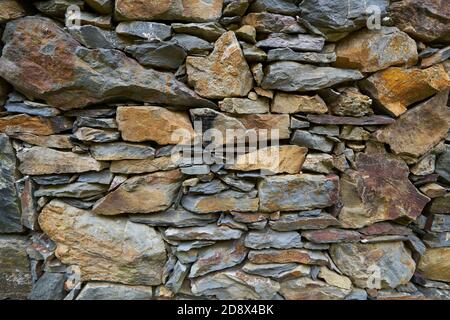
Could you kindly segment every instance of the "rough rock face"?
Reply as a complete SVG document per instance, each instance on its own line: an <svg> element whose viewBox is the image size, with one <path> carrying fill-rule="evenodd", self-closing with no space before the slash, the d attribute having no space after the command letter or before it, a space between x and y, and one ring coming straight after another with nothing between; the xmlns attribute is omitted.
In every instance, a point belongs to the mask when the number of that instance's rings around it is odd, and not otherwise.
<svg viewBox="0 0 450 320"><path fill-rule="evenodd" d="M44 99L51 105L66 110L84 107L88 105L114 99L128 99L140 101L187 106L210 106L211 103L200 98L186 86L178 82L172 75L144 68L118 51L105 49L91 50L80 46L70 35L66 33L56 24L47 18L35 17L28 17L8 23L2 39L6 44L0 59L0 75L30 97ZM48 46L55 49L45 54Z"/></svg>
<svg viewBox="0 0 450 320"><path fill-rule="evenodd" d="M221 36L215 45L215 49L209 57L188 57L186 63L187 73L189 82L200 96L213 99L218 99L230 97L237 97L246 96L252 88L253 78L251 72L245 59L237 39L233 32L227 32Z"/></svg>
<svg viewBox="0 0 450 320"><path fill-rule="evenodd" d="M79 266L83 280L108 281L134 285L157 285L162 283L162 272L166 257L166 253L162 239L156 231L150 227L130 222L125 218L119 218L112 220L108 218L97 216L88 211L81 210L68 205L60 201L54 200L46 206L39 217L39 223L41 227L57 245L56 255L65 264Z"/></svg>
<svg viewBox="0 0 450 320"><path fill-rule="evenodd" d="M443 281L448 282L450 278L449 265L449 256L450 252L449 248L434 248L430 249L427 249L424 256L421 259L418 268L427 278L434 280Z"/></svg>
<svg viewBox="0 0 450 320"><path fill-rule="evenodd" d="M387 156L386 154L364 154L360 153L356 158L355 164L357 170L348 171L341 179L341 187L340 194L343 207L339 215L340 222L345 226L351 228L358 228L370 225L380 221L393 220L404 217L415 220L420 214L429 200L430 199L420 193L408 179L409 172L406 163L402 160Z"/></svg>

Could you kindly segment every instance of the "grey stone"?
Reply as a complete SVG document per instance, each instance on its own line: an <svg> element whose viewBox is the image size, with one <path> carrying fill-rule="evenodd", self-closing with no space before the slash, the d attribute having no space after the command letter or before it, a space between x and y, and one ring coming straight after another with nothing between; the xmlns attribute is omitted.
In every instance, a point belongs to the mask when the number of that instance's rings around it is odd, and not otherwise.
<svg viewBox="0 0 450 320"><path fill-rule="evenodd" d="M38 189L35 193L35 197L54 197L59 198L63 197L74 198L88 198L100 195L104 193L108 190L107 186L103 185L90 183L81 182L77 182L66 185L56 186L43 186Z"/></svg>
<svg viewBox="0 0 450 320"><path fill-rule="evenodd" d="M443 153L437 158L436 167L436 173L438 173L442 179L443 179L448 183L450 183L450 146L447 145L444 153Z"/></svg>
<svg viewBox="0 0 450 320"><path fill-rule="evenodd" d="M179 68L184 61L187 55L183 48L174 42L152 41L125 47L125 51L131 54L134 58L138 60L141 65L162 69L174 70Z"/></svg>
<svg viewBox="0 0 450 320"><path fill-rule="evenodd" d="M109 130L103 129L98 129L86 127L83 127L76 130L73 135L77 140L85 142L93 142L100 143L111 142L119 140L120 136L120 132L116 131Z"/></svg>
<svg viewBox="0 0 450 320"><path fill-rule="evenodd" d="M177 23L172 23L172 28L175 33L187 34L201 38L209 42L213 42L217 40L222 34L227 31L219 24L215 22L207 22L205 23L189 23L185 24Z"/></svg>
<svg viewBox="0 0 450 320"><path fill-rule="evenodd" d="M154 39L161 40L167 40L171 35L171 27L167 25L162 23L141 21L133 21L129 22L120 22L116 28L116 33L121 35L135 37L147 40L149 41Z"/></svg>
<svg viewBox="0 0 450 320"><path fill-rule="evenodd" d="M218 179L214 179L214 180L205 183L201 183L195 186L189 188L189 192L195 194L205 194L203 195L214 194L219 193L225 190L229 189L230 188Z"/></svg>
<svg viewBox="0 0 450 320"><path fill-rule="evenodd" d="M46 1L41 1L34 3L34 4L38 10L48 15L60 18L64 17L66 13L68 8L72 5L76 5L83 10L84 4L83 0L48 0Z"/></svg>
<svg viewBox="0 0 450 320"><path fill-rule="evenodd" d="M180 46L189 54L203 54L203 53L207 54L208 52L213 50L213 45L207 41L204 40L198 37L186 34L175 34L171 40L176 43Z"/></svg>
<svg viewBox="0 0 450 320"><path fill-rule="evenodd" d="M216 271L222 270L240 264L246 258L248 251L244 246L242 239L239 240L222 242L199 250L198 258L191 268L189 278L194 278Z"/></svg>
<svg viewBox="0 0 450 320"><path fill-rule="evenodd" d="M62 300L64 297L64 286L65 276L64 274L56 273L45 272L33 286L33 288L29 296L29 300Z"/></svg>
<svg viewBox="0 0 450 320"><path fill-rule="evenodd" d="M278 231L308 230L317 229L325 229L331 226L338 226L339 222L336 218L331 215L320 210L316 210L312 211L308 211L297 213L286 213L281 215L279 219L269 222L271 228Z"/></svg>
<svg viewBox="0 0 450 320"><path fill-rule="evenodd" d="M243 192L248 192L252 191L255 187L255 183L245 180L237 179L236 180L235 175L228 175L224 176L219 177L223 182L227 184L233 188Z"/></svg>
<svg viewBox="0 0 450 320"><path fill-rule="evenodd" d="M243 18L242 23L244 25L250 25L254 27L258 33L306 33L306 30L301 26L298 23L294 17L266 12L261 12L257 13L250 13Z"/></svg>
<svg viewBox="0 0 450 320"><path fill-rule="evenodd" d="M97 12L103 14L108 14L112 13L113 7L113 0L85 0L86 3L93 9Z"/></svg>
<svg viewBox="0 0 450 320"><path fill-rule="evenodd" d="M327 176L303 174L297 175L282 175L266 178L261 181L258 186L260 201L260 210L264 212L289 211L308 210L319 208L323 208L331 206L336 203L339 197L338 193L339 187L339 178L334 175Z"/></svg>
<svg viewBox="0 0 450 320"><path fill-rule="evenodd" d="M134 215L130 217L130 221L137 223L146 224L151 226L172 227L190 227L205 226L218 220L219 216L216 214L201 214L201 215L192 213L181 208L177 209L172 209L172 208L165 211L164 212L146 215Z"/></svg>
<svg viewBox="0 0 450 320"><path fill-rule="evenodd" d="M9 112L12 113L24 113L26 114L39 116L48 117L56 116L60 114L60 112L58 109L47 106L41 106L43 105L38 106L37 104L33 105L28 104L24 102L21 103L9 102L3 107Z"/></svg>
<svg viewBox="0 0 450 320"><path fill-rule="evenodd" d="M259 48L253 45L242 42L240 42L243 52L244 56L248 62L262 62L266 61L267 57L267 56L266 52Z"/></svg>
<svg viewBox="0 0 450 320"><path fill-rule="evenodd" d="M302 62L314 64L326 64L331 63L336 61L336 53L328 53L306 52L297 52L289 48L279 48L273 49L268 51L267 60L271 62L274 61L289 61Z"/></svg>
<svg viewBox="0 0 450 320"><path fill-rule="evenodd" d="M165 286L170 289L174 294L178 293L181 288L182 285L184 280L189 272L189 266L185 265L179 261L177 261L176 265L175 263L174 269L170 277L166 283Z"/></svg>
<svg viewBox="0 0 450 320"><path fill-rule="evenodd" d="M148 145L142 144L137 144L122 142L115 142L111 143L101 144L90 146L91 156L92 154L93 158L101 161L133 160L140 160L152 158L155 156L155 149Z"/></svg>
<svg viewBox="0 0 450 320"><path fill-rule="evenodd" d="M121 284L117 284L104 282L88 282L83 288L76 298L76 300L151 300L153 295L152 292L153 291L152 287L142 286L130 286Z"/></svg>
<svg viewBox="0 0 450 320"><path fill-rule="evenodd" d="M255 264L248 262L243 266L242 270L249 274L253 274L265 277L274 278L272 279L278 280L290 275L297 275L308 276L310 273L310 267L305 265L301 265L294 263L287 263L265 264Z"/></svg>
<svg viewBox="0 0 450 320"><path fill-rule="evenodd" d="M305 161L302 168L303 171L308 171L316 173L327 174L331 173L333 168L333 156L323 153L309 153L306 157Z"/></svg>
<svg viewBox="0 0 450 320"><path fill-rule="evenodd" d="M296 4L292 1L288 0L256 0L249 6L249 12L266 12L275 13L293 16L297 15L300 11Z"/></svg>
<svg viewBox="0 0 450 320"><path fill-rule="evenodd" d="M15 153L10 140L7 135L0 133L0 213L0 233L14 233L23 231L23 228L21 224L21 210L18 195L15 184L17 167L16 166L16 161Z"/></svg>
<svg viewBox="0 0 450 320"><path fill-rule="evenodd" d="M72 179L72 175L43 175L39 176L35 176L31 179L35 182L40 185L62 185L70 183Z"/></svg>
<svg viewBox="0 0 450 320"><path fill-rule="evenodd" d="M92 172L84 173L80 174L80 175L77 181L80 182L91 183L95 183L105 185L110 185L114 177L114 175L108 170L103 170L105 171L96 172Z"/></svg>
<svg viewBox="0 0 450 320"><path fill-rule="evenodd" d="M320 52L323 48L325 43L325 39L321 37L317 36L300 34L290 35L292 34L270 34L269 37L264 40L258 41L256 44L257 47L265 49L280 48L289 48L296 51L305 51Z"/></svg>
<svg viewBox="0 0 450 320"><path fill-rule="evenodd" d="M104 129L117 129L118 127L116 120L111 118L97 118L81 116L79 117L78 117L74 124L74 127L86 127Z"/></svg>
<svg viewBox="0 0 450 320"><path fill-rule="evenodd" d="M364 76L358 71L354 70L340 69L328 67L317 67L310 65L306 65L295 62L285 61L287 62L276 62L271 64L267 67L266 74L262 84L262 88L267 89L272 89L290 92L299 91L297 92L314 91L330 87L342 83L357 80L361 80Z"/></svg>
<svg viewBox="0 0 450 320"><path fill-rule="evenodd" d="M423 241L428 247L433 248L439 248L450 247L450 232L433 233L429 232L423 236Z"/></svg>
<svg viewBox="0 0 450 320"><path fill-rule="evenodd" d="M89 25L83 25L76 28L71 28L69 31L72 36L78 41L86 47L92 49L114 49L125 50L123 49L133 41L119 35L115 32L110 30L106 30L95 26Z"/></svg>
<svg viewBox="0 0 450 320"><path fill-rule="evenodd" d="M265 249L272 248L279 249L302 248L303 246L299 232L282 232L274 231L269 228L269 229L258 231L250 231L245 238L245 246L249 248L256 249Z"/></svg>
<svg viewBox="0 0 450 320"><path fill-rule="evenodd" d="M296 130L291 140L291 144L293 144L304 147L328 153L332 151L335 144L329 140L325 137L320 135L310 133L310 132L302 130Z"/></svg>
<svg viewBox="0 0 450 320"><path fill-rule="evenodd" d="M196 165L192 166L186 167L181 168L181 172L184 174L189 175L205 175L210 173L210 167L207 165Z"/></svg>
<svg viewBox="0 0 450 320"><path fill-rule="evenodd" d="M240 230L232 229L228 227L222 226L218 226L214 224L198 227L179 228L175 228L171 227L165 230L164 233L165 237L171 240L181 240L179 241L188 240L222 240L239 239L244 233Z"/></svg>

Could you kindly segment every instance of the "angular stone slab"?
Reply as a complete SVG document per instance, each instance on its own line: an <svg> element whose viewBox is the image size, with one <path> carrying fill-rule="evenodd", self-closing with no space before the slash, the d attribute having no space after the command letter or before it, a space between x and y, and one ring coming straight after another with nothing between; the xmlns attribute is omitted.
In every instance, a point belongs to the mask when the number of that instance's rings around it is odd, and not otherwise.
<svg viewBox="0 0 450 320"><path fill-rule="evenodd" d="M308 121L313 123L325 125L344 125L363 126L380 125L384 125L393 124L395 121L395 119L385 116L379 116L377 115L365 117L343 117L328 115L308 115L307 118Z"/></svg>

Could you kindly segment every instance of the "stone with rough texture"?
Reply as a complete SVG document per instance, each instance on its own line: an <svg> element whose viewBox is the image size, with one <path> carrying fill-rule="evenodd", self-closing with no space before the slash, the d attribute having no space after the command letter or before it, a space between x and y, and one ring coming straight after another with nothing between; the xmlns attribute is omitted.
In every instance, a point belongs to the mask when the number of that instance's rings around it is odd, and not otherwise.
<svg viewBox="0 0 450 320"><path fill-rule="evenodd" d="M450 146L447 145L444 152L437 158L436 165L436 173L438 173L445 181L450 182Z"/></svg>
<svg viewBox="0 0 450 320"><path fill-rule="evenodd" d="M215 42L220 36L227 31L219 24L214 22L208 22L206 23L187 23L189 24L174 23L171 25L174 32L179 34L181 33L190 35L198 37L203 39L209 42Z"/></svg>
<svg viewBox="0 0 450 320"><path fill-rule="evenodd" d="M266 12L260 12L258 13L250 13L244 17L243 16L242 23L244 25L249 25L254 27L258 33L289 33L287 34L296 33L304 33L307 31L302 27L300 26L294 17L277 14Z"/></svg>
<svg viewBox="0 0 450 320"><path fill-rule="evenodd" d="M212 99L220 99L230 97L239 97L246 96L252 88L253 81L253 77L240 47L238 40L233 32L227 32L220 37L215 44L214 50L210 56L206 57L197 57L189 56L186 61L188 80L190 84L200 96Z"/></svg>
<svg viewBox="0 0 450 320"><path fill-rule="evenodd" d="M302 264L313 265L327 265L328 261L327 256L320 252L318 252L300 249L275 250L271 249L265 249L267 250L250 251L248 258L248 260L256 264L279 263L289 263L293 262Z"/></svg>
<svg viewBox="0 0 450 320"><path fill-rule="evenodd" d="M450 193L448 193L443 196L435 199L434 198L429 209L430 212L433 213L449 214L450 212Z"/></svg>
<svg viewBox="0 0 450 320"><path fill-rule="evenodd" d="M136 144L121 142L114 142L112 143L100 144L91 146L90 150L92 155L94 159L101 161L133 160L140 160L144 159L153 158L155 154L155 149L147 145L143 144Z"/></svg>
<svg viewBox="0 0 450 320"><path fill-rule="evenodd" d="M375 72L391 66L404 66L409 67L415 65L418 59L417 47L415 41L406 34L396 28L383 26L381 30L363 30L355 33L343 40L337 45L336 50L337 59L333 66L341 68L358 69L363 72Z"/></svg>
<svg viewBox="0 0 450 320"><path fill-rule="evenodd" d="M183 241L190 240L225 240L238 239L242 236L243 232L240 230L234 229L224 226L218 226L214 224L204 226L200 227L180 228L169 228L164 231L164 235L167 239Z"/></svg>
<svg viewBox="0 0 450 320"><path fill-rule="evenodd" d="M57 151L52 149L41 147L33 147L28 149L24 149L17 153L17 156L20 162L19 170L24 174L37 175L53 174L72 173L78 173L92 171L100 171L107 168L107 164L96 160L88 155L82 155L70 152Z"/></svg>
<svg viewBox="0 0 450 320"><path fill-rule="evenodd" d="M302 248L303 244L301 241L301 235L297 232L280 232L274 231L270 229L255 231L250 231L245 238L245 246L249 248L256 249L266 249L270 248L281 249Z"/></svg>
<svg viewBox="0 0 450 320"><path fill-rule="evenodd" d="M271 89L289 92L302 92L319 90L326 88L345 82L360 80L364 77L359 71L354 70L340 69L328 67L318 67L310 65L306 65L295 62L286 62L277 62L270 64L267 68L265 77L262 84L262 89Z"/></svg>
<svg viewBox="0 0 450 320"><path fill-rule="evenodd" d="M334 286L328 284L322 281L317 280L313 280L309 278L305 277L294 279L282 282L280 285L281 286L280 293L282 295L288 300L343 300L350 293L350 289L344 289Z"/></svg>
<svg viewBox="0 0 450 320"><path fill-rule="evenodd" d="M323 90L320 94L327 104L332 114L338 116L343 116L358 117L369 116L374 113L371 107L372 105L372 99L369 97L360 93L358 89L351 87L342 87L344 88L330 89Z"/></svg>
<svg viewBox="0 0 450 320"><path fill-rule="evenodd" d="M395 24L401 29L409 34L414 38L424 42L439 42L450 43L450 9L445 0L423 0L419 1L411 0L403 0L392 3L390 9L392 18Z"/></svg>
<svg viewBox="0 0 450 320"><path fill-rule="evenodd" d="M264 178L258 185L260 201L260 209L264 212L286 211L307 210L318 208L323 208L331 206L337 202L338 198L339 182L339 178L334 175L328 176L302 174L298 175L284 175Z"/></svg>
<svg viewBox="0 0 450 320"><path fill-rule="evenodd" d="M105 282L90 282L85 285L76 298L76 300L135 300L148 300L152 299L153 295L152 287L142 286L130 286L126 285L109 283Z"/></svg>
<svg viewBox="0 0 450 320"><path fill-rule="evenodd" d="M339 226L339 222L336 218L329 214L325 213L320 210L315 210L313 211L308 211L297 213L285 213L281 215L279 219L269 222L271 228L278 231L308 230L319 229L324 229L333 226Z"/></svg>
<svg viewBox="0 0 450 320"><path fill-rule="evenodd" d="M428 279L449 282L450 280L450 248L437 248L427 249L424 256L422 256L420 262L418 266L418 270L424 274Z"/></svg>
<svg viewBox="0 0 450 320"><path fill-rule="evenodd" d="M336 61L336 55L334 52L330 53L308 52L297 52L289 48L277 48L275 49L269 50L267 60L270 61L289 61L302 62L314 64L325 63L323 64L331 63Z"/></svg>
<svg viewBox="0 0 450 320"><path fill-rule="evenodd" d="M178 167L178 163L179 157L175 156L173 158L170 156L163 157L155 158L156 159L151 158L142 160L125 160L113 161L110 168L111 172L115 173L128 174L132 174L151 173L159 171L164 171L173 170Z"/></svg>
<svg viewBox="0 0 450 320"><path fill-rule="evenodd" d="M116 50L103 49L91 50L83 47L55 23L46 18L36 16L23 18L8 23L3 38L5 45L0 62L0 75L22 92L31 97L45 100L49 105L66 110L81 108L91 104L110 100L127 98L133 100L182 106L211 106L212 103L201 98L183 84L174 79L173 75L144 68L121 52ZM49 46L59 49L47 53L45 48Z"/></svg>
<svg viewBox="0 0 450 320"><path fill-rule="evenodd" d="M391 124L395 123L395 119L389 117L376 115L371 116L359 117L343 117L328 115L308 115L307 118L308 121L316 124L329 125L346 125L361 126L380 125L384 125Z"/></svg>
<svg viewBox="0 0 450 320"><path fill-rule="evenodd" d="M221 111L230 113L243 114L261 114L269 112L269 103L268 99L264 98L259 98L254 101L249 99L243 98L227 98L220 102L219 103L219 107Z"/></svg>
<svg viewBox="0 0 450 320"><path fill-rule="evenodd" d="M336 265L346 276L350 277L353 283L360 288L374 288L378 289L387 288L395 288L400 285L408 283L414 273L416 265L409 252L402 242L387 242L385 243L366 244L352 243L333 244L330 250L331 257ZM376 277L379 277L379 281L377 281Z"/></svg>
<svg viewBox="0 0 450 320"><path fill-rule="evenodd" d="M23 228L21 224L21 209L17 191L16 192L15 182L18 177L16 171L16 157L10 140L5 134L0 134L0 199L1 197L0 206L0 233L11 233L22 232Z"/></svg>
<svg viewBox="0 0 450 320"><path fill-rule="evenodd" d="M199 252L197 261L192 266L189 274L189 278L195 278L216 271L222 270L239 264L247 257L247 250L244 245L242 240L238 240L234 241L222 242L221 243L201 249Z"/></svg>
<svg viewBox="0 0 450 320"><path fill-rule="evenodd" d="M176 144L180 142L178 137L173 133L179 129L191 134L191 139L195 135L188 116L185 112L172 111L165 108L153 106L137 106L135 107L119 107L117 111L117 119L118 126L124 140L133 142L154 141L161 145L168 144Z"/></svg>
<svg viewBox="0 0 450 320"><path fill-rule="evenodd" d="M398 116L406 112L408 107L450 87L450 79L443 65L437 65L426 69L412 68L408 69L393 67L377 73L369 77L361 82L361 88L374 99L375 103L391 115Z"/></svg>
<svg viewBox="0 0 450 320"><path fill-rule="evenodd" d="M447 90L424 102L402 115L395 123L377 131L373 134L376 140L389 144L392 151L397 155L417 158L421 156L437 145L438 143L446 137L450 128L450 111L447 106L448 94Z"/></svg>
<svg viewBox="0 0 450 320"><path fill-rule="evenodd" d="M113 7L113 0L85 0L86 3L97 12L103 14L108 14L112 13Z"/></svg>
<svg viewBox="0 0 450 320"><path fill-rule="evenodd" d="M315 96L308 96L289 94L279 92L275 96L272 104L271 111L275 113L286 113L291 114L303 112L306 113L323 114L328 112L328 108L324 101L317 95Z"/></svg>
<svg viewBox="0 0 450 320"><path fill-rule="evenodd" d="M61 273L55 273L45 272L33 286L32 290L29 296L29 300L62 300L65 294L64 289L65 275Z"/></svg>
<svg viewBox="0 0 450 320"><path fill-rule="evenodd" d="M181 203L184 208L192 212L199 213L230 212L228 211L249 212L257 211L258 207L259 199L254 195L232 190L228 190L214 195L190 195L183 197Z"/></svg>
<svg viewBox="0 0 450 320"><path fill-rule="evenodd" d="M215 214L195 214L181 208L175 209L171 208L161 213L154 213L147 215L134 215L130 217L130 221L144 224L157 227L186 227L205 226L214 222L218 220L219 216Z"/></svg>
<svg viewBox="0 0 450 320"><path fill-rule="evenodd" d="M288 34L278 34L277 33L269 35L269 37L256 43L256 46L263 49L285 48L289 48L295 51L303 51L320 52L323 48L325 43L325 39L321 37L301 34L292 35Z"/></svg>
<svg viewBox="0 0 450 320"><path fill-rule="evenodd" d="M136 21L130 22L122 22L117 25L116 29L116 33L120 35L150 40L159 40L161 41L170 38L171 34L171 27L165 24L161 23L150 22Z"/></svg>
<svg viewBox="0 0 450 320"><path fill-rule="evenodd" d="M53 117L49 118L41 117L31 116L24 114L19 114L17 115L12 115L0 118L0 132L9 134L22 133L26 133L46 136L65 131L71 128L72 122L64 117Z"/></svg>
<svg viewBox="0 0 450 320"><path fill-rule="evenodd" d="M256 264L248 262L243 266L242 270L247 273L272 278L277 280L285 278L303 276L309 276L311 271L311 267L307 265L302 265L294 263L287 263L283 264L279 263L273 264Z"/></svg>
<svg viewBox="0 0 450 320"><path fill-rule="evenodd" d="M0 1L0 23L4 23L9 21L15 19L22 17L26 15L26 11L25 10L19 2L15 0L4 0Z"/></svg>
<svg viewBox="0 0 450 320"><path fill-rule="evenodd" d="M280 287L278 283L270 279L264 277L248 274L237 269L231 269L219 272L195 279L191 280L192 291L195 295L202 296L214 296L218 299L247 300L269 300L274 298Z"/></svg>
<svg viewBox="0 0 450 320"><path fill-rule="evenodd" d="M353 242L360 240L360 236L359 232L355 231L339 229L331 228L330 229L318 230L313 230L303 231L302 234L303 237L312 242L320 244L329 243Z"/></svg>
<svg viewBox="0 0 450 320"><path fill-rule="evenodd" d="M97 216L88 211L81 210L70 206L61 201L53 200L43 210L39 217L39 223L43 231L57 244L56 255L63 263L80 267L82 280L87 281L107 281L135 285L158 285L162 283L162 271L167 257L162 238L153 228L143 225L130 222L125 218L117 218L113 220L106 217Z"/></svg>
<svg viewBox="0 0 450 320"><path fill-rule="evenodd" d="M126 52L131 54L135 58L136 58L141 65L160 69L175 70L179 68L183 63L187 54L183 48L174 42L153 41L145 43L129 46L125 48Z"/></svg>
<svg viewBox="0 0 450 320"><path fill-rule="evenodd" d="M357 228L367 226L377 222L402 218L414 220L420 215L425 206L429 202L429 198L421 194L408 179L409 172L408 167L405 162L392 156L383 153L377 154L361 154L357 156L355 161L356 169L348 171L341 179L341 186L340 195L343 206L339 216L340 221L346 228Z"/></svg>
<svg viewBox="0 0 450 320"><path fill-rule="evenodd" d="M223 0L200 1L194 0L154 0L144 1L124 0L116 0L115 11L116 16L121 20L175 20L199 22L219 20L222 12Z"/></svg>
<svg viewBox="0 0 450 320"><path fill-rule="evenodd" d="M321 151L327 153L332 152L334 144L331 140L329 140L324 136L316 134L311 133L305 130L296 130L290 141L293 144L311 149Z"/></svg>
<svg viewBox="0 0 450 320"><path fill-rule="evenodd" d="M127 180L117 189L98 201L93 208L94 214L107 215L115 215L123 213L148 213L162 211L168 209L173 203L181 185L182 174L178 169L173 171L159 172L142 176L136 176Z"/></svg>
<svg viewBox="0 0 450 320"><path fill-rule="evenodd" d="M32 287L32 277L30 267L30 263L26 251L28 244L27 240L25 236L14 236L0 235L0 289L0 299L26 299Z"/></svg>

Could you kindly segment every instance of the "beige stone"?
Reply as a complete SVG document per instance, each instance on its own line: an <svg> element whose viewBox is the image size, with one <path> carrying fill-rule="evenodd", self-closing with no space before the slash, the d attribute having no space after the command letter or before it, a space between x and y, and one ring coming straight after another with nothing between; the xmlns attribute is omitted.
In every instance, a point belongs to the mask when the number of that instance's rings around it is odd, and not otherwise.
<svg viewBox="0 0 450 320"><path fill-rule="evenodd" d="M343 289L350 289L352 288L352 284L351 280L347 277L339 274L331 270L326 267L321 267L320 270L318 277L324 280L324 281L330 285Z"/></svg>
<svg viewBox="0 0 450 320"><path fill-rule="evenodd" d="M327 106L325 103L318 95L314 96L309 96L290 94L278 92L275 96L272 106L271 111L275 113L281 113L292 114L302 112L306 113L323 114L328 112Z"/></svg>
<svg viewBox="0 0 450 320"><path fill-rule="evenodd" d="M424 257L423 255L421 259L418 267L419 271L423 273L423 275L429 279L434 280L441 281L450 282L450 248L445 247L443 248L431 248L426 250Z"/></svg>

